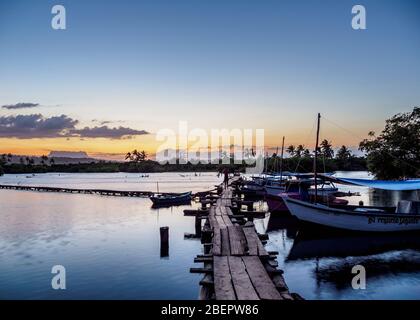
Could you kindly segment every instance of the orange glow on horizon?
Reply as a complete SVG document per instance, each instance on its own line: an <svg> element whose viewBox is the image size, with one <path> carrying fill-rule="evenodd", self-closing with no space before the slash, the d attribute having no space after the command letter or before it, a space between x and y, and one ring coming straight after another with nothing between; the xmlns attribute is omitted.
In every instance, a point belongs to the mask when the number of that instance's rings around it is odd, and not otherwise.
<svg viewBox="0 0 420 320"><path fill-rule="evenodd" d="M161 142L155 140L155 135L151 135L135 137L128 139L110 139L104 138L88 139L72 138L68 139L64 138L22 139L10 138L0 138L0 154L9 153L17 155L31 155L36 156L47 155L52 151L65 151L74 152L83 151L90 155L102 155L105 157L115 155L124 154L135 149L140 150L144 150L150 155L154 155ZM362 138L339 133L334 130L329 130L328 135L321 134L321 140L325 138L332 142L333 146L337 148L343 145L350 147L356 147ZM314 143L314 136L307 131L305 135L299 132L285 134L285 146L303 144L306 148L313 149ZM269 152L274 151L277 147L281 149L281 142L283 135L272 131L266 130L264 139L265 143L265 147Z"/></svg>

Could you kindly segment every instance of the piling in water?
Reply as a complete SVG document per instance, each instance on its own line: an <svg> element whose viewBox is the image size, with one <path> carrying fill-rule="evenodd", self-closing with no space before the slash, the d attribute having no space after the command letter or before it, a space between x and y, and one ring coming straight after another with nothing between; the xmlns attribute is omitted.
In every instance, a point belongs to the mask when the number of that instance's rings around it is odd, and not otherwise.
<svg viewBox="0 0 420 320"><path fill-rule="evenodd" d="M160 256L163 257L168 257L169 255L169 227L161 227L160 230Z"/></svg>

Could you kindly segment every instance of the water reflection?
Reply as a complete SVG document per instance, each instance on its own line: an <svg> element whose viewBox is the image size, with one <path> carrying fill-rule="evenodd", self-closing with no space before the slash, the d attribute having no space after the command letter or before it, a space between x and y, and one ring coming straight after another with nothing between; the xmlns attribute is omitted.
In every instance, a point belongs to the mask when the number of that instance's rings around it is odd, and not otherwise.
<svg viewBox="0 0 420 320"><path fill-rule="evenodd" d="M389 253L372 256L351 257L338 261L334 260L330 261L323 261L314 271L316 278L319 283L324 283L333 284L336 290L347 290L354 275L351 271L354 265L361 265L365 267L369 281L385 281L389 278L399 276L404 279L405 278L414 276L418 278L418 274L420 270L420 251L406 250L405 251L387 252Z"/></svg>
<svg viewBox="0 0 420 320"><path fill-rule="evenodd" d="M196 299L198 295L198 285L201 275L189 273L194 257L203 251L200 241L184 240L184 233L195 233L194 217L184 217L183 209L196 207L195 203L177 207L152 209L150 200L146 198L108 197L92 195L28 192L22 191L0 190L0 299ZM41 185L66 185L70 187L95 186L95 181L110 188L131 188L140 190L157 185L150 182L137 182L135 175L130 175L132 186L125 187L121 174L69 174L65 180L63 176L46 174L28 180ZM162 191L180 192L185 190L202 191L211 188L221 180L212 174L204 174L200 177L182 177L177 173L158 175L151 175L148 179L162 181L159 186ZM58 264L66 266L68 290L59 292L51 289L51 266ZM168 252L161 252L159 228L164 226L169 226ZM0 178L0 182L15 184L24 178L7 175ZM162 259L161 254L167 256Z"/></svg>
<svg viewBox="0 0 420 320"><path fill-rule="evenodd" d="M410 233L390 234L381 234L347 233L340 231L334 231L323 229L316 230L307 228L302 228L294 239L293 245L287 256L287 261L328 257L366 256L396 250L402 250L411 249L420 250L420 234L417 232Z"/></svg>

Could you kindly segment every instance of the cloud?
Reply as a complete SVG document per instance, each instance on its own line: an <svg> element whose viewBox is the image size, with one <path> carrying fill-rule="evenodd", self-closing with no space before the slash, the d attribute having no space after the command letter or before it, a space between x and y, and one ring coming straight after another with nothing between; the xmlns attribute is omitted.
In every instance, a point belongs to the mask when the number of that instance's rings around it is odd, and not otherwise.
<svg viewBox="0 0 420 320"><path fill-rule="evenodd" d="M139 135L145 135L150 133L144 130L137 130L126 127L111 128L107 126L102 126L98 127L96 126L92 128L86 127L82 129L77 129L71 130L70 134L82 137L89 138L103 138L120 139L125 137L129 137Z"/></svg>
<svg viewBox="0 0 420 320"><path fill-rule="evenodd" d="M38 103L16 103L18 104L8 105L3 105L2 108L11 110L18 109L32 108L40 106L40 104Z"/></svg>
<svg viewBox="0 0 420 320"><path fill-rule="evenodd" d="M94 122L95 122L100 124L101 126L114 123L123 123L126 121L121 120L117 120L109 121L111 120L100 121L96 119L95 119L91 121Z"/></svg>
<svg viewBox="0 0 420 320"><path fill-rule="evenodd" d="M62 137L67 135L69 130L74 129L78 121L68 117L66 115L56 116L45 118L40 114L32 114L30 115L26 115L6 116L0 117L0 137L12 137L24 139L25 138L41 138Z"/></svg>
<svg viewBox="0 0 420 320"><path fill-rule="evenodd" d="M40 138L52 138L63 137L68 138L72 137L85 138L102 138L121 139L134 136L149 134L146 130L138 130L125 127L111 128L107 126L93 127L94 128L87 127L79 129L75 126L80 122L65 115L51 117L47 118L40 114L33 114L32 115L0 116L0 137L25 139Z"/></svg>

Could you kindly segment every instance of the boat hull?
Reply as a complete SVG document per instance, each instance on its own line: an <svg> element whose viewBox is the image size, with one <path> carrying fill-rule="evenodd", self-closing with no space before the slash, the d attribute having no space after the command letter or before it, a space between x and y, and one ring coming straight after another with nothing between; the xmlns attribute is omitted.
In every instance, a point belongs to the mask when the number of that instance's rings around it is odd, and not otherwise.
<svg viewBox="0 0 420 320"><path fill-rule="evenodd" d="M191 201L191 192L187 192L189 193L186 193L174 196L160 197L156 197L154 196L150 197L151 200L155 206L171 205L182 204L187 203Z"/></svg>
<svg viewBox="0 0 420 320"><path fill-rule="evenodd" d="M275 195L269 194L267 194L265 198L270 213L289 213L289 209L288 208L283 200L282 196L279 194ZM295 193L291 194L289 192L288 197L290 197L296 199L300 199L301 195L299 193Z"/></svg>
<svg viewBox="0 0 420 320"><path fill-rule="evenodd" d="M400 214L376 213L367 212L359 213L346 210L327 207L319 204L316 205L286 197L282 197L286 205L291 213L296 216L299 220L333 228L355 231L370 232L396 232L420 230L420 215Z"/></svg>

